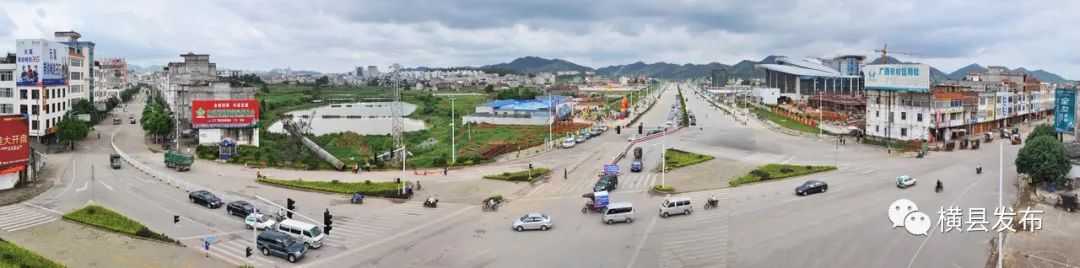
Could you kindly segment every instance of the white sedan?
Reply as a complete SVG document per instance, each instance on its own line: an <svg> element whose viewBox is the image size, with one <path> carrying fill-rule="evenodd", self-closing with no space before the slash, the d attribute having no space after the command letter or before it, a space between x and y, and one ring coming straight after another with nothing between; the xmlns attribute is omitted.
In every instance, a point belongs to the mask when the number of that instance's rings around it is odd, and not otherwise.
<svg viewBox="0 0 1080 268"><path fill-rule="evenodd" d="M538 229L544 231L548 230L552 227L551 218L545 214L539 213L530 213L515 220L513 224L513 229L519 232L523 231L527 229Z"/></svg>
<svg viewBox="0 0 1080 268"><path fill-rule="evenodd" d="M916 179L910 176L906 175L903 175L896 178L896 186L900 188L907 188L915 185L916 183Z"/></svg>
<svg viewBox="0 0 1080 268"><path fill-rule="evenodd" d="M277 223L272 219L270 219L262 214L258 214L252 213L247 216L244 221L247 228L264 229L271 228Z"/></svg>

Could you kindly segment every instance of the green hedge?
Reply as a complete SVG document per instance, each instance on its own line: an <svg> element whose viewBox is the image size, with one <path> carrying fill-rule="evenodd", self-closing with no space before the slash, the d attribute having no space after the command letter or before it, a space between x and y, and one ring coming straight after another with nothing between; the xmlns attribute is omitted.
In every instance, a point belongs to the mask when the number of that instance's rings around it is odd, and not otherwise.
<svg viewBox="0 0 1080 268"><path fill-rule="evenodd" d="M836 170L836 166L815 166L807 165L803 166L783 164L767 164L752 171L729 182L730 185L734 187L740 185L770 180L776 180L788 178L825 171Z"/></svg>
<svg viewBox="0 0 1080 268"><path fill-rule="evenodd" d="M674 149L667 149L665 156L665 166L668 171L675 168L683 167L699 163L714 159L716 157Z"/></svg>
<svg viewBox="0 0 1080 268"><path fill-rule="evenodd" d="M54 262L42 256L13 244L2 240L0 240L0 267L24 267L28 268L47 267L65 267L65 266Z"/></svg>
<svg viewBox="0 0 1080 268"><path fill-rule="evenodd" d="M300 179L292 180L271 179L267 178L259 178L258 182L274 185L297 188L324 192L348 194L359 192L367 196L398 197L400 194L401 184L393 181L379 182L373 182L369 181L361 182L318 181L305 181ZM406 180L405 184L411 183Z"/></svg>
<svg viewBox="0 0 1080 268"><path fill-rule="evenodd" d="M123 215L98 205L88 205L78 210L68 213L63 216L66 219L105 229L112 231L167 242L176 243L179 242L161 233L154 232L150 230L142 224Z"/></svg>
<svg viewBox="0 0 1080 268"><path fill-rule="evenodd" d="M673 192L674 190L673 186L668 185L664 186L658 185L656 185L652 188L656 191L663 192Z"/></svg>
<svg viewBox="0 0 1080 268"><path fill-rule="evenodd" d="M551 169L539 167L539 168L534 167L531 171L527 170L510 173L511 172L505 172L500 174L483 176L483 178L488 179L510 181L531 181L543 176L549 173ZM532 177L530 179L530 173Z"/></svg>

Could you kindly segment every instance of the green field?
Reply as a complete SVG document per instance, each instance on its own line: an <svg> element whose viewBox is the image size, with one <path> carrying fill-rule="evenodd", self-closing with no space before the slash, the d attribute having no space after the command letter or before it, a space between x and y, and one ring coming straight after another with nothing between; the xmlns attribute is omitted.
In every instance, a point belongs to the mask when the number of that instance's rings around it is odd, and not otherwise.
<svg viewBox="0 0 1080 268"><path fill-rule="evenodd" d="M753 107L751 110L753 113L764 116L769 120L785 128L808 133L815 134L819 134L819 128L810 126L787 118L780 115L774 113L768 110L758 107Z"/></svg>

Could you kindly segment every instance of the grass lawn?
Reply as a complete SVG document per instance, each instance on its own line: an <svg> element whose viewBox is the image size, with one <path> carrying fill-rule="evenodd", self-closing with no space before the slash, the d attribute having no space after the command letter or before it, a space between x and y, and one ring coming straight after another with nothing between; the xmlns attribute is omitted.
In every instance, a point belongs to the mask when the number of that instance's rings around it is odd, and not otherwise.
<svg viewBox="0 0 1080 268"><path fill-rule="evenodd" d="M745 184L754 183L762 181L785 179L788 178L836 169L836 166L820 166L800 165L778 164L767 164L752 171L729 182L730 185L734 187Z"/></svg>
<svg viewBox="0 0 1080 268"><path fill-rule="evenodd" d="M665 154L665 163L664 167L669 171L676 168L683 167L703 162L714 159L716 157L700 154L669 148Z"/></svg>
<svg viewBox="0 0 1080 268"><path fill-rule="evenodd" d="M483 176L484 179L488 179L510 181L532 181L543 176L543 175L548 174L551 170L547 168L539 167L535 167L531 170L526 170L515 172L505 172L500 174Z"/></svg>
<svg viewBox="0 0 1080 268"><path fill-rule="evenodd" d="M673 186L669 185L662 186L660 185L655 185L653 188L653 190L660 192L673 192L674 190Z"/></svg>
<svg viewBox="0 0 1080 268"><path fill-rule="evenodd" d="M332 193L351 194L359 192L367 196L375 196L392 197L397 196L402 186L402 184L391 181L383 182L372 182L368 181L362 182L313 181L307 181L298 179L292 180L261 178L256 181L258 182L273 185ZM409 184L409 180L404 183Z"/></svg>
<svg viewBox="0 0 1080 268"><path fill-rule="evenodd" d="M29 268L62 267L66 266L54 262L35 253L8 242L0 240L0 267L25 267Z"/></svg>
<svg viewBox="0 0 1080 268"><path fill-rule="evenodd" d="M753 113L764 116L769 120L785 128L808 133L815 134L819 134L819 129L787 118L762 108L758 107L755 107L751 109Z"/></svg>
<svg viewBox="0 0 1080 268"><path fill-rule="evenodd" d="M147 227L140 223L123 215L98 205L88 205L80 209L69 213L62 216L66 219L74 221L115 232L167 242L177 243L179 242L161 233L151 231Z"/></svg>

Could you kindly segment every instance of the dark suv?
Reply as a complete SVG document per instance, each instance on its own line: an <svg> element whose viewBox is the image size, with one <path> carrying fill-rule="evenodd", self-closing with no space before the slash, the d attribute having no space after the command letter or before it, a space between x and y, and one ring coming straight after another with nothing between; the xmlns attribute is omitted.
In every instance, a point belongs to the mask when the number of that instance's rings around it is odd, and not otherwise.
<svg viewBox="0 0 1080 268"><path fill-rule="evenodd" d="M270 255L272 254L286 258L289 262L294 263L299 259L304 257L307 251L305 244L282 232L270 229L260 233L257 238L257 246L260 252L264 255Z"/></svg>
<svg viewBox="0 0 1080 268"><path fill-rule="evenodd" d="M605 191L611 191L617 189L618 179L616 175L612 175L608 174L610 175L605 175L600 178L597 182L594 188L594 192Z"/></svg>
<svg viewBox="0 0 1080 268"><path fill-rule="evenodd" d="M245 217L255 212L255 207L248 202L241 200L229 202L226 208L228 214L238 216Z"/></svg>
<svg viewBox="0 0 1080 268"><path fill-rule="evenodd" d="M200 190L189 193L189 200L193 203L200 204L212 209L221 207L222 205L221 200L213 194L205 190Z"/></svg>

